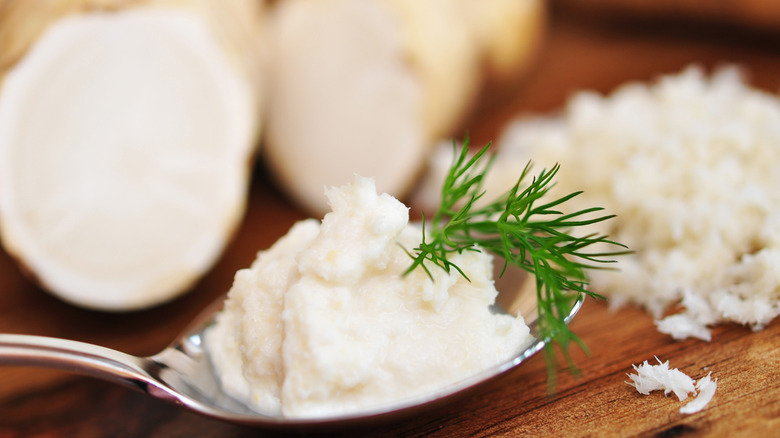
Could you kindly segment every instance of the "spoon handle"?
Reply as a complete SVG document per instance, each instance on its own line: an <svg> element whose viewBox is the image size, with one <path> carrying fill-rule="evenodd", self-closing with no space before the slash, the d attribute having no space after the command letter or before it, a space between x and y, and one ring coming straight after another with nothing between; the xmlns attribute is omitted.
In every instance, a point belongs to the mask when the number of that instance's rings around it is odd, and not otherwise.
<svg viewBox="0 0 780 438"><path fill-rule="evenodd" d="M121 384L143 392L151 393L153 389L149 385L158 386L147 370L154 365L149 359L133 356L111 349L87 343L57 338L27 335L7 334L0 334L0 365L26 365L60 369L96 377L112 382Z"/></svg>

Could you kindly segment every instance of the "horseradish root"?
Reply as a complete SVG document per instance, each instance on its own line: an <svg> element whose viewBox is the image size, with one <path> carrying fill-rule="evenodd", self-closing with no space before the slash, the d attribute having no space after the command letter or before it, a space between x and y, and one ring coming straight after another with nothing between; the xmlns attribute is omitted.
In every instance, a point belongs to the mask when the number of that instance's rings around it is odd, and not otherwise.
<svg viewBox="0 0 780 438"><path fill-rule="evenodd" d="M288 0L278 3L270 15L269 116L263 155L280 186L304 208L316 213L327 211L322 188L346 183L354 173L374 175L379 190L401 198L412 185L434 140L452 133L477 93L485 75L510 76L519 72L529 63L542 29L544 7L541 1L417 0Z"/></svg>
<svg viewBox="0 0 780 438"><path fill-rule="evenodd" d="M241 0L221 1L164 1L61 1L58 7L44 8L37 2L0 2L0 235L5 248L48 290L67 301L94 309L129 310L147 307L169 300L187 289L216 261L243 213L250 167L261 121L261 93L259 65L262 3Z"/></svg>

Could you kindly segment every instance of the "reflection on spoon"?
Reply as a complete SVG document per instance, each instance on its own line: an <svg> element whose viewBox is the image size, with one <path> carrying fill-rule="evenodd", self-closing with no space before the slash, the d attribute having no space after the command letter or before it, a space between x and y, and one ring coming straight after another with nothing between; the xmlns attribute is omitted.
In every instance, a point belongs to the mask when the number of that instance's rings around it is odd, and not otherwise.
<svg viewBox="0 0 780 438"><path fill-rule="evenodd" d="M26 335L0 334L0 365L30 365L63 369L115 382L201 414L231 422L273 428L313 428L371 422L411 415L442 404L477 388L482 384L519 365L544 347L545 341L537 337L535 290L528 287L516 288L518 278L509 276L497 282L499 290L515 290L501 293L494 311L519 311L524 315L534 337L533 342L502 363L440 390L381 409L334 417L304 418L291 418L259 414L223 393L202 345L204 331L213 324L215 314L222 305L221 299L202 313L182 336L167 348L152 357L138 357L95 345L63 339ZM581 307L583 297L574 302L566 321L570 321ZM514 282L515 288L502 287L502 282Z"/></svg>

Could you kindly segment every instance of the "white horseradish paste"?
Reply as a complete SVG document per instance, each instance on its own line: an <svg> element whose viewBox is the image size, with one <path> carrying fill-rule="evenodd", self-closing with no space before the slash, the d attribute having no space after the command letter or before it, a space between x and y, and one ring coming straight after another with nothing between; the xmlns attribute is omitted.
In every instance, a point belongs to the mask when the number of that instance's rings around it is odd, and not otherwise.
<svg viewBox="0 0 780 438"><path fill-rule="evenodd" d="M402 276L412 261L403 248L412 249L420 243L421 228L409 224L408 208L388 194L377 195L373 179L358 177L350 184L329 189L326 193L333 211L320 222L311 219L300 222L268 250L260 252L250 269L239 270L216 325L206 335L206 346L225 392L263 413L281 413L290 417L316 417L345 414L372 409L430 393L508 359L532 340L522 316L493 314L489 309L497 294L492 278L492 256L474 251L450 257L471 279L470 283L453 270L450 274L432 267L433 282L421 268Z"/></svg>

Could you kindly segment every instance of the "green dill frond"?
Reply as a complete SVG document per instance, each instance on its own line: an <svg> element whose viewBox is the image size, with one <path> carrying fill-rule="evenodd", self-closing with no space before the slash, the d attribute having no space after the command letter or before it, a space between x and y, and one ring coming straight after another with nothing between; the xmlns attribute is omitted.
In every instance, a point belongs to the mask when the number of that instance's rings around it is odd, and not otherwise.
<svg viewBox="0 0 780 438"><path fill-rule="evenodd" d="M431 221L427 223L423 215L423 231L420 245L407 253L413 260L406 274L420 267L433 279L428 263L449 272L452 268L468 279L460 268L448 260L449 254L482 249L503 258L502 275L510 264L519 267L535 277L538 305L538 326L540 337L546 341L544 352L551 389L555 384L555 371L557 363L553 345L558 346L572 371L578 372L569 353L569 344L574 343L587 352L587 347L568 327L565 320L575 302L585 295L597 298L604 298L589 290L586 269L604 269L606 264L614 262L613 257L629 253L625 246L604 236L594 234L578 237L572 234L573 229L598 223L611 219L615 215L599 215L604 209L593 207L565 214L560 210L563 204L581 194L577 191L550 201L548 194L560 169L557 164L550 169L543 169L526 184L532 169L532 162L528 162L514 185L503 195L488 203L477 204L485 194L483 185L495 155L488 155L490 142L470 158L467 139L458 153L455 143L453 161L442 186L441 201ZM614 251L589 252L588 249L597 243L620 248Z"/></svg>

